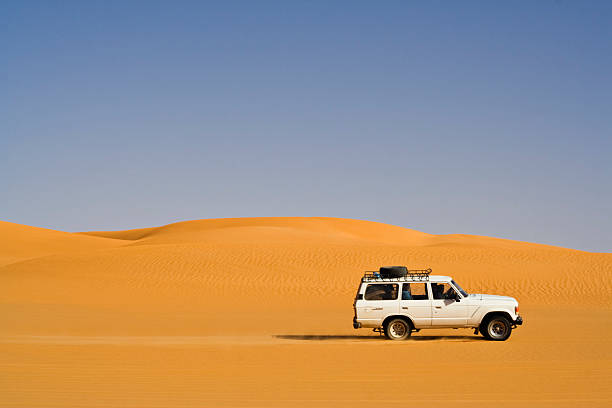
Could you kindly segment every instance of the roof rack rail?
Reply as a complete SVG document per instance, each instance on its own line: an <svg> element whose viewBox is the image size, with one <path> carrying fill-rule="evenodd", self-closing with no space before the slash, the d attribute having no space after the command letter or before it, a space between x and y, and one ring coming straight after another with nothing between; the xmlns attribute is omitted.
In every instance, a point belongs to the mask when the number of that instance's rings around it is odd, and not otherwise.
<svg viewBox="0 0 612 408"><path fill-rule="evenodd" d="M362 278L362 282L370 282L374 281L383 282L391 282L412 281L416 280L423 281L429 281L429 276L432 272L431 268L427 269L419 270L407 270L407 275L400 277L382 277L378 271L365 271L365 272Z"/></svg>

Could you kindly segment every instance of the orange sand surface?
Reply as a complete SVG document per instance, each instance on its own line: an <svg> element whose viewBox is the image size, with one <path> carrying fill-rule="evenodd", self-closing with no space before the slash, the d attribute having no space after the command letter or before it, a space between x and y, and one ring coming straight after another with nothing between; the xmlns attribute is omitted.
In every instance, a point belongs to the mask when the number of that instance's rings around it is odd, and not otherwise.
<svg viewBox="0 0 612 408"><path fill-rule="evenodd" d="M270 407L305 406L362 407L368 406L539 407L612 407L612 253L593 253L529 243L469 235L435 235L373 222L328 218L239 218L188 221L155 228L110 232L71 233L0 222L0 407ZM403 342L389 342L365 329L352 329L352 302L362 271L394 264L433 269L435 274L451 275L469 292L508 295L518 299L525 322L506 342L489 342L467 330L424 330Z"/></svg>

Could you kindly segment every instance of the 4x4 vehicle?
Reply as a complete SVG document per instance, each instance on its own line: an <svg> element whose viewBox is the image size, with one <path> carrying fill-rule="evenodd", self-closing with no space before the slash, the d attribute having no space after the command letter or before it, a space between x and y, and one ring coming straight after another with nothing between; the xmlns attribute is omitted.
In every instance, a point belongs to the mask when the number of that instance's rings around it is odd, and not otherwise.
<svg viewBox="0 0 612 408"><path fill-rule="evenodd" d="M511 297L480 294L467 294L451 277L431 275L431 269L423 270L409 270L405 267L383 267L378 271L365 273L361 280L354 303L353 328L372 328L376 331L385 334L388 339L401 340L408 338L413 331L434 328L473 328L476 334L480 333L487 339L501 341L508 339L514 327L523 323L523 319L518 313L518 301Z"/></svg>

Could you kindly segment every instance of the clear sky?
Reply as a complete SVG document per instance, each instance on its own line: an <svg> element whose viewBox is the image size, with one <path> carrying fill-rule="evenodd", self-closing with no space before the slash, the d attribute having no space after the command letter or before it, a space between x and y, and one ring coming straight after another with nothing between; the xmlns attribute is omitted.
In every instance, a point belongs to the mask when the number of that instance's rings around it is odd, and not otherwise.
<svg viewBox="0 0 612 408"><path fill-rule="evenodd" d="M326 216L373 220L434 233L467 233L551 244L593 251L612 252L612 1L443 2L426 1L312 1L246 2L2 1L0 13L0 220L71 231L147 227L188 219L257 216Z"/></svg>

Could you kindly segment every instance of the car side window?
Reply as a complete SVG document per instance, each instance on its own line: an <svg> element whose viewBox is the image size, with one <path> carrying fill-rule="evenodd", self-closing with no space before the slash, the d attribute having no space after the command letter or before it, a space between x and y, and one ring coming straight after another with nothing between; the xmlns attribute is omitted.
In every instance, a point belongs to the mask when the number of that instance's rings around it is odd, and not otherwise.
<svg viewBox="0 0 612 408"><path fill-rule="evenodd" d="M398 295L398 284L371 284L367 286L364 297L365 300L393 300L397 299Z"/></svg>
<svg viewBox="0 0 612 408"><path fill-rule="evenodd" d="M450 284L446 283L431 283L432 294L434 299L454 299L457 295L455 291Z"/></svg>
<svg viewBox="0 0 612 408"><path fill-rule="evenodd" d="M427 288L426 283L404 283L402 287L402 300L428 300Z"/></svg>

